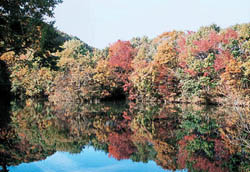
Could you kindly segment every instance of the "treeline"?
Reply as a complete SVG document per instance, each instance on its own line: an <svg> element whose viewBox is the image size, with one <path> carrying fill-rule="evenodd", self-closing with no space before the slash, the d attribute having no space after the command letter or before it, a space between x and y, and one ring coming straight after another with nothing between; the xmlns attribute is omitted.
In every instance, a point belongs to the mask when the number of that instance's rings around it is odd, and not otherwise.
<svg viewBox="0 0 250 172"><path fill-rule="evenodd" d="M78 39L68 39L55 51L46 51L45 56L39 57L34 49L30 49L17 57L11 52L6 53L1 56L1 60L7 64L10 73L11 87L11 91L15 94L24 97L42 96L47 95L51 101L57 103L64 101L84 101L103 100L113 98L127 98L132 101L139 101L188 102L212 104L226 104L249 105L249 99L250 91L249 87L250 81L250 24L243 24L233 26L229 28L223 29L215 25L200 28L197 32L183 32L179 31L165 32L154 39L150 39L146 37L138 38L134 38L129 41L123 41L119 40L103 50L99 50L91 47L85 44ZM45 46L49 46L48 42Z"/></svg>

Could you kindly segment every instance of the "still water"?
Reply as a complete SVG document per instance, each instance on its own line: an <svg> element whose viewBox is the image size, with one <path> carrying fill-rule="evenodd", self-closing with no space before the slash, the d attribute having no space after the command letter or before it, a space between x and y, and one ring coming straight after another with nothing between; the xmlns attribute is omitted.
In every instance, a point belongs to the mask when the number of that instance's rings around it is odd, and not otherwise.
<svg viewBox="0 0 250 172"><path fill-rule="evenodd" d="M160 167L156 165L155 161L150 161L147 163L138 162L136 163L131 160L122 160L118 161L114 158L110 157L110 159L107 154L101 151L96 150L92 147L88 147L83 149L81 153L77 154L72 154L65 152L57 152L51 156L50 156L44 160L36 162L28 163L24 163L14 167L9 167L10 171L17 172L24 172L22 171L31 172L127 172L129 171L138 172L142 171L147 172L161 172L169 170L164 170Z"/></svg>
<svg viewBox="0 0 250 172"><path fill-rule="evenodd" d="M95 104L87 104L81 105L74 103L70 104L61 102L56 105L48 102L29 99L21 103L13 102L1 105L0 152L0 159L1 171L19 172L23 171L28 172L121 172L137 172L190 171L207 171L211 172L222 171L249 171L249 134L245 127L249 127L249 110L244 108L229 108L183 105L172 105L140 104L121 102L114 102Z"/></svg>

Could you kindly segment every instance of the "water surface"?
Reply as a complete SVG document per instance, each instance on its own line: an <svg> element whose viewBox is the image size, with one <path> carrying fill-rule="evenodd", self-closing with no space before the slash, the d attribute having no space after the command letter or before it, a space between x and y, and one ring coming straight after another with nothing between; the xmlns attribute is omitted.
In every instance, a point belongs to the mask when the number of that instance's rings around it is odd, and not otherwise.
<svg viewBox="0 0 250 172"><path fill-rule="evenodd" d="M81 171L96 172L151 171L212 171L247 171L249 168L249 149L245 143L249 143L249 136L242 126L248 125L244 118L248 114L245 108L226 108L184 105L160 105L152 104L148 105L122 102L118 102L97 104L66 104L62 103L54 105L48 102L29 99L22 103L12 102L10 108L1 108L6 110L2 116L8 118L2 126L0 130L0 163L3 171L20 172L18 171L55 172L66 172L71 171L76 172Z"/></svg>
<svg viewBox="0 0 250 172"><path fill-rule="evenodd" d="M96 151L93 147L89 147L84 149L81 153L77 154L72 154L65 152L57 152L51 156L41 161L28 163L24 163L14 167L9 167L10 171L17 172L24 172L22 171L31 172L58 172L56 171L65 172L126 172L130 171L137 172L143 171L148 172L159 172L170 171L168 170L164 170L160 167L156 165L155 161L150 161L147 163L138 162L136 163L131 160L122 160L118 161L114 158L109 158L108 155L101 151ZM180 170L183 171L185 170Z"/></svg>

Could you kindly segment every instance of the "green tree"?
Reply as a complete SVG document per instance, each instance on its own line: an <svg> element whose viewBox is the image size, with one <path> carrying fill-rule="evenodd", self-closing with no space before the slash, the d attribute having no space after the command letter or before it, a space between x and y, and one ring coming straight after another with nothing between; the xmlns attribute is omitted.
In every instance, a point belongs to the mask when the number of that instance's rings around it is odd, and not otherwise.
<svg viewBox="0 0 250 172"><path fill-rule="evenodd" d="M45 23L45 17L53 17L53 11L56 5L63 2L60 0L11 0L13 1L5 0L1 0L0 3L0 56L6 52L13 51L16 53L23 53L28 48L38 49L39 48L50 48L44 46L44 39L50 35L47 31L51 31L48 25L53 25ZM42 40L41 43L38 41Z"/></svg>

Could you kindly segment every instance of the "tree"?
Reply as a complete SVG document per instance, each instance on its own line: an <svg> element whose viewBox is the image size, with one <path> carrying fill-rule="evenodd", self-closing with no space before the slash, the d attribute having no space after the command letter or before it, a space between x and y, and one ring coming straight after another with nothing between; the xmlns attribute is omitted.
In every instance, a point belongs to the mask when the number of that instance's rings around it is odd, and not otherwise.
<svg viewBox="0 0 250 172"><path fill-rule="evenodd" d="M118 79L119 79L125 93L130 91L130 87L129 76L133 69L131 65L131 63L136 53L135 49L134 49L129 41L123 41L119 40L113 44L109 47L109 66L110 66L112 71L116 77ZM123 96L122 90L118 89L115 94L120 94Z"/></svg>
<svg viewBox="0 0 250 172"><path fill-rule="evenodd" d="M1 0L0 3L0 56L6 52L13 51L18 54L19 53L23 53L28 48L34 48L35 45L41 46L39 40L42 40L41 44L45 44L44 36L48 36L49 27L53 23L49 24L45 23L45 17L53 17L53 11L56 5L63 2L60 0L35 0L31 1L27 0L11 0L13 1L5 0Z"/></svg>
<svg viewBox="0 0 250 172"><path fill-rule="evenodd" d="M134 50L129 41L122 41L118 40L118 41L110 46L109 53L110 58L109 62L111 67L119 68L122 70L128 71L131 70L131 62L133 58L134 52Z"/></svg>

